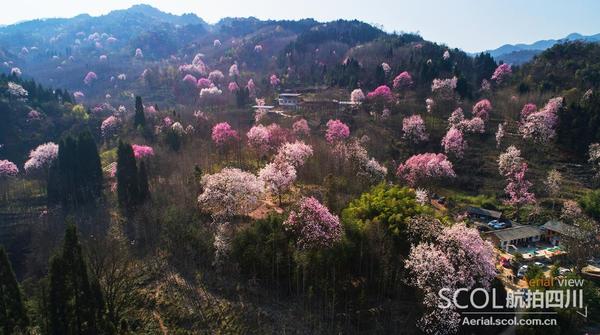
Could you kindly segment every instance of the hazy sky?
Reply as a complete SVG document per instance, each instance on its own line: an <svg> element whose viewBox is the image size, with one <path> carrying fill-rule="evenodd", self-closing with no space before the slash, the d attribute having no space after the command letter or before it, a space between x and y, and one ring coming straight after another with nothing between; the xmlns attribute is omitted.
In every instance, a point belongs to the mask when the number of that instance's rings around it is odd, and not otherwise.
<svg viewBox="0 0 600 335"><path fill-rule="evenodd" d="M323 22L339 18L360 20L381 25L388 31L419 32L425 39L443 43L469 51L477 51L494 48L507 43L531 42L542 39L561 38L572 32L587 34L600 33L600 1L590 0L415 0L294 0L227 0L223 1L207 0L97 0L93 1L83 0L72 1L62 0L0 0L0 4L4 3L0 12L0 24L9 24L28 19L54 17L71 17L81 13L100 15L115 9L123 9L137 3L147 3L165 11L177 14L193 12L211 24L223 17L231 16L242 17L253 16L263 19L294 19L310 17Z"/></svg>

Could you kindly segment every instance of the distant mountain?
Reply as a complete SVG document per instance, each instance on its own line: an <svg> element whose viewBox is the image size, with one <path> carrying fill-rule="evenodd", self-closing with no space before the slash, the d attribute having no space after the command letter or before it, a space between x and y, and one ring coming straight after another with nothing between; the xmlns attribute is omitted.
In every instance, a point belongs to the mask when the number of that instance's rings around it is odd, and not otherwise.
<svg viewBox="0 0 600 335"><path fill-rule="evenodd" d="M537 41L531 44L507 44L495 49L486 51L497 61L501 61L512 64L519 65L531 60L534 56L558 43L570 41L600 42L600 33L594 35L586 36L576 33L572 33L562 39L550 39Z"/></svg>

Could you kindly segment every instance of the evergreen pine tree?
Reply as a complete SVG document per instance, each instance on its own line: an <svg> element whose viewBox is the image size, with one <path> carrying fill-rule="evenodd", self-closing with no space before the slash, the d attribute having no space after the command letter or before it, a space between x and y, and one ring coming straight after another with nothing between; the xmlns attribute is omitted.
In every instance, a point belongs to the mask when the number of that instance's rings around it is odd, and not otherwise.
<svg viewBox="0 0 600 335"><path fill-rule="evenodd" d="M102 194L103 177L102 172L99 154L94 140L90 132L87 131L79 134L77 140L71 136L60 141L58 159L50 170L48 184L48 202L52 204L60 200L65 208L73 208L99 198Z"/></svg>
<svg viewBox="0 0 600 335"><path fill-rule="evenodd" d="M148 181L148 177L145 163L143 160L140 164L138 172L138 181L139 203L143 203L150 198L149 185Z"/></svg>
<svg viewBox="0 0 600 335"><path fill-rule="evenodd" d="M377 86L382 85L384 85L386 82L386 77L385 72L381 64L376 67L375 74L375 82Z"/></svg>
<svg viewBox="0 0 600 335"><path fill-rule="evenodd" d="M28 318L22 302L21 292L11 265L7 255L3 247L0 245L0 334L12 334L17 332L17 330L23 330L28 324Z"/></svg>
<svg viewBox="0 0 600 335"><path fill-rule="evenodd" d="M144 127L146 123L146 121L144 111L144 107L142 102L142 98L140 96L136 96L135 99L135 108L134 125L137 129L138 126Z"/></svg>
<svg viewBox="0 0 600 335"><path fill-rule="evenodd" d="M81 246L78 239L75 225L69 225L66 230L63 247L60 253L52 258L50 265L50 287L49 291L50 329L50 334L98 334L97 316L101 314L101 300L93 292L88 276L87 266L84 259Z"/></svg>
<svg viewBox="0 0 600 335"><path fill-rule="evenodd" d="M135 158L133 150L130 144L124 143L120 141L117 152L117 170L116 174L117 180L117 193L119 206L124 213L128 215L132 214L138 201L139 197L137 170Z"/></svg>
<svg viewBox="0 0 600 335"><path fill-rule="evenodd" d="M59 142L58 165L58 172L60 196L61 201L64 207L76 206L77 202L76 194L77 184L77 169L76 147L77 143L73 137L69 136Z"/></svg>
<svg viewBox="0 0 600 335"><path fill-rule="evenodd" d="M103 178L100 158L96 144L90 132L87 131L80 134L78 138L77 155L79 165L81 180L81 184L84 188L84 201L94 200L100 197L102 193Z"/></svg>

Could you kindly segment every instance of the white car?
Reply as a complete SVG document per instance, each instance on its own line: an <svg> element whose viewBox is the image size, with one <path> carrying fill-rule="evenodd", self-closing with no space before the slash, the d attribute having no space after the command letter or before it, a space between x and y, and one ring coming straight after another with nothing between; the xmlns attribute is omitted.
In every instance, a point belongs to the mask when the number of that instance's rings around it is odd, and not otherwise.
<svg viewBox="0 0 600 335"><path fill-rule="evenodd" d="M558 270L559 274L562 276L566 275L567 274L572 272L572 270L567 268L561 267Z"/></svg>

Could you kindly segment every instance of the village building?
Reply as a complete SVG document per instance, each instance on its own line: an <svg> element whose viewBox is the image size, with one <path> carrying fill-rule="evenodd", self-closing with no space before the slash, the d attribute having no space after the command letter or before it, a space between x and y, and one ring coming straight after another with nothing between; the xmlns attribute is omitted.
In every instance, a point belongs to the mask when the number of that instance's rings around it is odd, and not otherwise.
<svg viewBox="0 0 600 335"><path fill-rule="evenodd" d="M508 252L511 247L514 251L519 247L524 247L531 246L542 239L543 235L542 230L537 227L528 225L521 225L515 227L492 231L485 234L497 247Z"/></svg>
<svg viewBox="0 0 600 335"><path fill-rule="evenodd" d="M569 225L557 220L550 220L540 227L544 233L544 237L548 242L554 246L558 246L561 245L561 239L568 237L575 238L581 236L581 232L579 228L574 226Z"/></svg>
<svg viewBox="0 0 600 335"><path fill-rule="evenodd" d="M468 207L467 209L467 213L469 217L469 218L477 220L485 221L498 220L502 217L502 213L498 211L490 210L477 207Z"/></svg>
<svg viewBox="0 0 600 335"><path fill-rule="evenodd" d="M301 100L301 94L299 93L280 93L278 97L278 106L296 107L298 106Z"/></svg>

